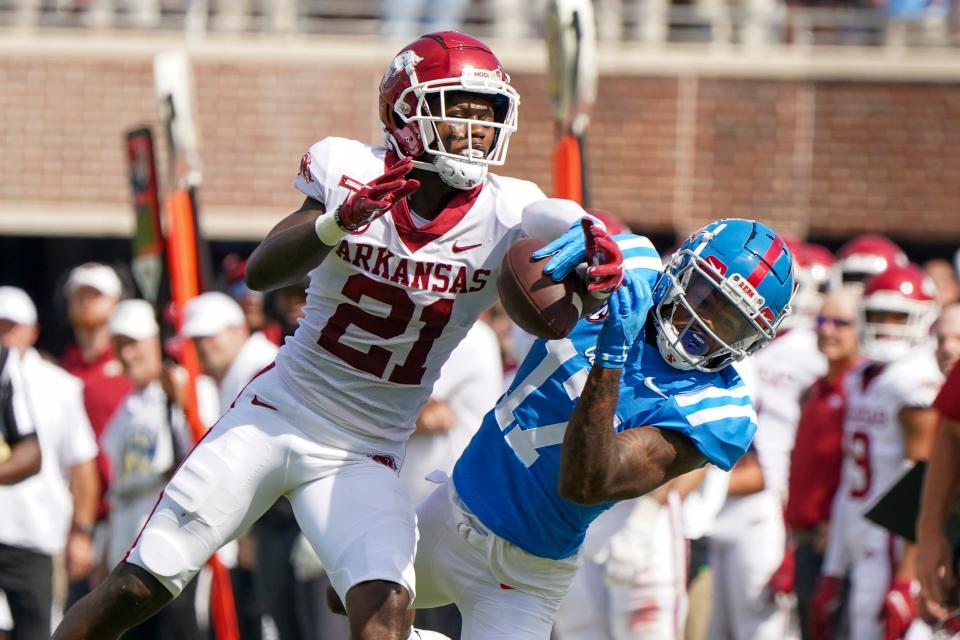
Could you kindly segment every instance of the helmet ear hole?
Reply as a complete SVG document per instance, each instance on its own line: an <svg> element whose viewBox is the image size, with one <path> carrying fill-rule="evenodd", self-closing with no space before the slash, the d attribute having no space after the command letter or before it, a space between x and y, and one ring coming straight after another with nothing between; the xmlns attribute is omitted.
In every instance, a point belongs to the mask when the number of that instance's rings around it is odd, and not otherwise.
<svg viewBox="0 0 960 640"><path fill-rule="evenodd" d="M510 105L510 101L504 95L496 95L494 99L494 117L497 122L505 122Z"/></svg>

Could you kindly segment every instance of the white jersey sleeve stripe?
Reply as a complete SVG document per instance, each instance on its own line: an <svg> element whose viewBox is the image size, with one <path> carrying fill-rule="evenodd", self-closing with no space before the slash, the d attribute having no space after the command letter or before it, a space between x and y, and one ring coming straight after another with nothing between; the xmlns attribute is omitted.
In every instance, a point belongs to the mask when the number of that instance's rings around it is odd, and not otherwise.
<svg viewBox="0 0 960 640"><path fill-rule="evenodd" d="M726 406L714 407L700 410L685 416L692 427L711 422L716 422L732 418L749 418L751 422L755 422L755 413L752 405L724 405Z"/></svg>
<svg viewBox="0 0 960 640"><path fill-rule="evenodd" d="M648 249L655 252L655 248L648 238L641 236L635 236L617 242L621 250L625 252L632 249L642 248L643 249Z"/></svg>
<svg viewBox="0 0 960 640"><path fill-rule="evenodd" d="M505 401L500 402L495 409L495 415L501 431L507 428L513 420L513 412L527 397L531 393L537 389L566 361L577 356L577 349L569 339L562 339L545 342L546 353L541 361L518 386L511 391Z"/></svg>
<svg viewBox="0 0 960 640"><path fill-rule="evenodd" d="M659 257L649 257L644 256L640 257L630 257L625 259L623 263L623 268L626 270L644 268L659 271L662 269L662 264Z"/></svg>
<svg viewBox="0 0 960 640"><path fill-rule="evenodd" d="M679 406L684 407L694 405L706 400L716 398L738 398L749 397L749 391L746 386L740 386L733 389L725 389L717 387L710 387L694 393L677 395L675 400Z"/></svg>

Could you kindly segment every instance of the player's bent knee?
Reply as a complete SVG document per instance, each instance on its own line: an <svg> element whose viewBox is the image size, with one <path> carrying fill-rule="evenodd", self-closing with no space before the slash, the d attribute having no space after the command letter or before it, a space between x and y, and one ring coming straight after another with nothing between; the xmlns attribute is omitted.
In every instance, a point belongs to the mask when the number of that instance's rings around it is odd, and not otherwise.
<svg viewBox="0 0 960 640"><path fill-rule="evenodd" d="M326 589L326 599L327 605L331 612L341 615L346 615L346 610L342 601L334 588L329 584Z"/></svg>
<svg viewBox="0 0 960 640"><path fill-rule="evenodd" d="M104 584L105 596L114 606L130 610L146 609L165 604L174 598L172 593L155 577L148 571L136 565L125 562L121 562L110 575Z"/></svg>
<svg viewBox="0 0 960 640"><path fill-rule="evenodd" d="M186 511L165 494L127 558L128 563L138 566L153 576L172 596L177 596L202 567L216 549L215 535L205 523Z"/></svg>
<svg viewBox="0 0 960 640"><path fill-rule="evenodd" d="M345 604L350 622L351 638L395 638L402 640L406 637L409 628L408 613L410 598L406 589L398 583L382 580L372 580L355 585L348 591Z"/></svg>

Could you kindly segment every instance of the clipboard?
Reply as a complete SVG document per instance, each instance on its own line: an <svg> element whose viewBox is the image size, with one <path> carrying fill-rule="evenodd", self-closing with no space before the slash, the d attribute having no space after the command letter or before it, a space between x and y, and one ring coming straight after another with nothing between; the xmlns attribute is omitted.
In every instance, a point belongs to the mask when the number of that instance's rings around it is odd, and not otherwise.
<svg viewBox="0 0 960 640"><path fill-rule="evenodd" d="M866 511L865 518L912 542L916 542L916 523L919 513L926 463L921 461L906 469L895 479L887 491L881 495Z"/></svg>

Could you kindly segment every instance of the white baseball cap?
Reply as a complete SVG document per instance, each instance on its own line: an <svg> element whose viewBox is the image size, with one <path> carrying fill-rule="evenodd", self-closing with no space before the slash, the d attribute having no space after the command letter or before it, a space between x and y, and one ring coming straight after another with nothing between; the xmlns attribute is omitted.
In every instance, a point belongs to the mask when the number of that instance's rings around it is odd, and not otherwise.
<svg viewBox="0 0 960 640"><path fill-rule="evenodd" d="M37 314L36 307L27 293L20 288L9 286L0 286L0 319L5 319L21 325L35 325L37 321Z"/></svg>
<svg viewBox="0 0 960 640"><path fill-rule="evenodd" d="M65 290L68 295L73 293L76 289L82 286L91 287L108 296L119 299L122 293L122 284L114 269L104 264L89 262L74 268L70 273L65 284Z"/></svg>
<svg viewBox="0 0 960 640"><path fill-rule="evenodd" d="M185 320L180 332L182 336L190 338L206 337L216 335L228 327L241 326L246 326L246 319L240 306L235 300L226 294L219 292L207 292L192 299L187 303L185 313Z"/></svg>
<svg viewBox="0 0 960 640"><path fill-rule="evenodd" d="M159 335L159 327L156 321L154 309L150 303L141 299L130 299L119 302L110 316L108 327L111 333L116 336L123 336L138 340L143 340Z"/></svg>

